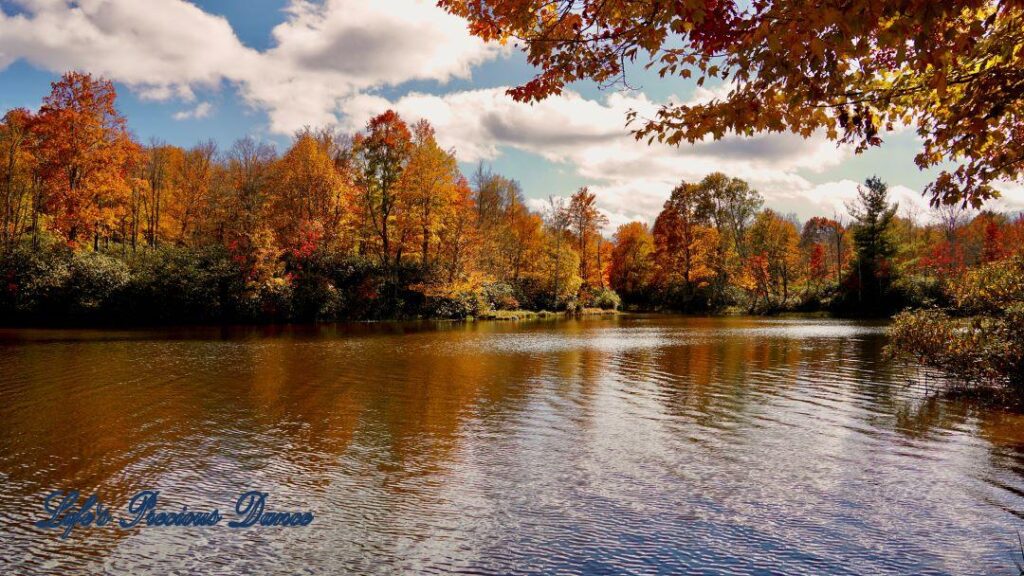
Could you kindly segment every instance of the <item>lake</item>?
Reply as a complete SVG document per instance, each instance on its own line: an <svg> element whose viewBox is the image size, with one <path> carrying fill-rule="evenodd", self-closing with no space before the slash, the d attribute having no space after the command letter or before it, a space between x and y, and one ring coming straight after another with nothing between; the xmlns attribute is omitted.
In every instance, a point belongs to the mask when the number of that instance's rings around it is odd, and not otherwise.
<svg viewBox="0 0 1024 576"><path fill-rule="evenodd" d="M0 573L76 572L171 573L342 573L829 574L1014 574L1024 502L1024 416L936 393L942 381L886 361L884 324L818 319L623 317L519 323L438 323L114 331L62 330L1 330L0 340ZM96 493L119 515L136 492L159 489L161 508L233 512L235 499L248 489L266 492L269 509L312 511L316 519L307 527L212 527L78 528L66 539L37 527L45 495L56 489Z"/></svg>

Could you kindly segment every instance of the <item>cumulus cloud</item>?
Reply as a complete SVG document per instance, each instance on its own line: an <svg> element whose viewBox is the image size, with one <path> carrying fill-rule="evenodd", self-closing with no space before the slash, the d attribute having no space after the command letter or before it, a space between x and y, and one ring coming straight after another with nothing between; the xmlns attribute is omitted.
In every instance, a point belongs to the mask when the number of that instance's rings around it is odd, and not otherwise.
<svg viewBox="0 0 1024 576"><path fill-rule="evenodd" d="M209 117L212 112L212 105L207 102L201 102L193 108L175 113L173 116L175 120L201 119Z"/></svg>
<svg viewBox="0 0 1024 576"><path fill-rule="evenodd" d="M58 72L74 69L82 69L129 84L156 98L180 94L190 86L214 86L223 79L227 70L248 67L258 55L241 44L227 20L207 13L184 0L147 0L145 10L131 0L17 0L23 10L14 15L0 14L0 52L7 61L24 59L39 67Z"/></svg>
<svg viewBox="0 0 1024 576"><path fill-rule="evenodd" d="M243 45L226 19L207 13L186 0L147 0L142 10L136 0L18 0L19 12L10 14L0 10L0 68L20 59L57 73L79 68L129 85L145 98L192 100L194 88L215 87L225 82L235 85L246 102L269 113L271 131L287 134L307 124L327 124L339 121L339 101L366 90L416 80L448 81L457 77L468 77L473 67L497 55L499 49L469 35L463 21L439 9L430 0L390 0L386 3L357 0L290 0L286 20L273 29L274 47L262 52Z"/></svg>
<svg viewBox="0 0 1024 576"><path fill-rule="evenodd" d="M696 181L716 170L747 180L773 202L776 198L804 218L818 208L808 201L817 188L801 173L825 171L838 165L852 153L848 148L838 147L820 135L807 139L791 134L767 134L749 138L731 136L717 141L709 140L690 146L675 147L636 141L625 124L627 110L651 115L659 105L642 94L611 93L602 100L589 99L570 91L531 105L514 102L505 93L505 87L437 95L411 93L392 101L370 95L361 95L345 101L347 129L359 129L372 115L391 107L410 120L426 118L435 126L441 144L455 149L463 161L489 160L498 156L504 148L517 149L567 166L589 182L612 226L634 219L653 220L673 187L683 180ZM533 195L568 195L572 190L532 190Z"/></svg>
<svg viewBox="0 0 1024 576"><path fill-rule="evenodd" d="M501 49L470 36L463 21L437 8L433 0L391 0L382 3L359 0L289 0L283 21L272 30L273 45L263 52L243 45L226 19L206 12L186 0L147 0L142 10L137 0L12 0L18 11L0 9L0 69L21 58L56 73L79 68L125 83L142 98L195 103L197 90L232 85L247 104L268 114L270 131L286 135L305 125L335 125L352 130L361 128L368 118L392 106L408 119L427 118L435 127L442 144L456 149L462 161L494 160L506 149L516 149L564 166L590 183L612 227L634 218L652 221L673 187L683 180L695 181L716 170L745 179L758 189L775 209L805 218L815 214L845 213L845 204L855 196L857 183L846 179L814 184L853 153L819 135L805 139L793 134L770 134L747 138L733 136L676 147L634 141L625 125L626 111L635 110L643 117L653 117L660 104L641 94L612 93L598 100L569 91L530 106L512 101L501 87L436 95L411 93L390 101L380 96L378 89L417 80L447 81L469 77L476 66L501 55ZM704 102L725 95L729 84L697 89L686 98L667 98L672 102ZM1005 185L997 208L1024 209L1024 187ZM897 185L892 192L903 205L926 211L926 203L917 192ZM213 111L210 103L202 102L173 114L179 120L205 118ZM572 190L530 190L534 196L568 195Z"/></svg>
<svg viewBox="0 0 1024 576"><path fill-rule="evenodd" d="M1024 212L1024 183L1020 182L998 182L993 187L1002 194L1000 198L991 203L991 209L1013 212Z"/></svg>
<svg viewBox="0 0 1024 576"><path fill-rule="evenodd" d="M374 95L360 95L343 101L345 129L358 130L371 116L391 107L410 120L426 118L435 126L441 144L455 149L462 161L494 160L507 148L527 152L567 167L590 183L590 188L597 196L600 209L609 219L608 233L620 224L636 219L652 222L673 188L681 181L696 181L717 170L746 180L766 197L766 205L783 214L795 214L801 221L817 215L836 215L850 220L849 206L856 200L859 183L849 179L827 180L827 174L854 155L850 147L837 146L819 133L809 139L792 134L763 134L753 137L730 136L677 147L635 141L624 122L628 109L650 115L660 105L641 94L613 93L602 99L589 99L571 91L531 105L516 103L506 96L504 87L436 95L412 93L391 101ZM890 187L890 200L900 204L901 213L926 222L939 217L919 191L894 182ZM994 210L1024 210L1024 185L996 184L1004 196L990 205ZM573 190L529 190L543 199L551 195L567 197ZM536 199L531 207L543 210L547 200ZM695 94L694 98L711 98L711 92Z"/></svg>

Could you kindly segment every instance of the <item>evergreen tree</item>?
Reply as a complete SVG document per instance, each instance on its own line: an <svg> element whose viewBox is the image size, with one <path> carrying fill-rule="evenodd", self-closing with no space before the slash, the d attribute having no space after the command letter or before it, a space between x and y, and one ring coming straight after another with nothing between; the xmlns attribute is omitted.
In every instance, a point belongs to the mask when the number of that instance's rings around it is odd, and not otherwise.
<svg viewBox="0 0 1024 576"><path fill-rule="evenodd" d="M866 180L865 187L858 187L858 196L857 203L849 208L855 220L855 227L853 236L856 253L854 265L851 271L856 286L857 302L865 311L878 310L889 290L892 278L892 268L890 260L896 251L890 235L890 230L899 204L888 204L888 185L876 176Z"/></svg>

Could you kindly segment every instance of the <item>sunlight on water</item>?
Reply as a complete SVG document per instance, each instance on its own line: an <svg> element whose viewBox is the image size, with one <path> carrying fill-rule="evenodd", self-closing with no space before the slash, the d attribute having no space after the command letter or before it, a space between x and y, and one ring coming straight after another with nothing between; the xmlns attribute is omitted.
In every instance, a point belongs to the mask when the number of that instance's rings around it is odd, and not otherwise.
<svg viewBox="0 0 1024 576"><path fill-rule="evenodd" d="M1024 417L935 394L938 383L892 366L884 359L884 326L844 321L640 317L512 324L393 324L292 328L143 331L0 331L0 512L4 532L0 572L83 571L278 572L276 567L307 565L311 573L674 573L691 570L728 574L1010 574L1024 502ZM232 531L223 529L76 530L67 541L33 527L46 492L68 488L99 492L117 506L141 489L158 489L168 505L227 509L241 491L267 491L275 507L315 511L315 523L304 529Z"/></svg>

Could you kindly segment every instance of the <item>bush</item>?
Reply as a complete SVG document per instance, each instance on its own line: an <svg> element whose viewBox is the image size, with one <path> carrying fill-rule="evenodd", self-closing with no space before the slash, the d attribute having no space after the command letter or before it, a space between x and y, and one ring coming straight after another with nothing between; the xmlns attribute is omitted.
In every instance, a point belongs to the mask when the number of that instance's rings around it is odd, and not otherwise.
<svg viewBox="0 0 1024 576"><path fill-rule="evenodd" d="M190 249L165 246L156 250L144 250L128 257L131 277L121 296L117 311L122 320L140 322L179 322L228 320L237 316L246 306L242 299L246 286L244 272L224 248Z"/></svg>
<svg viewBox="0 0 1024 576"><path fill-rule="evenodd" d="M295 276L292 292L292 309L295 319L315 321L330 321L338 319L344 305L344 301L340 292L329 279L321 275Z"/></svg>
<svg viewBox="0 0 1024 576"><path fill-rule="evenodd" d="M891 301L900 307L925 308L948 305L950 301L941 279L930 275L906 275L898 278L893 282L891 290Z"/></svg>
<svg viewBox="0 0 1024 576"><path fill-rule="evenodd" d="M425 315L436 318L455 319L464 319L468 317L474 317L490 311L484 290L468 290L452 293L431 295L426 297L423 309Z"/></svg>
<svg viewBox="0 0 1024 576"><path fill-rule="evenodd" d="M420 316L458 318L527 309L563 310L572 313L587 306L616 310L622 303L614 290L589 291L578 302L579 278L569 273L557 283L560 298L554 299L554 280L542 274L513 283L466 281L461 287L440 289L430 281L438 272L415 262L385 269L375 258L321 248L310 253L285 253L278 266L255 280L225 246L197 248L163 246L130 252L125 245L108 252L74 252L62 243L49 241L36 248L27 243L0 253L0 319L9 323L168 323L321 321L407 318Z"/></svg>
<svg viewBox="0 0 1024 576"><path fill-rule="evenodd" d="M482 290L490 310L517 310L520 306L520 302L516 295L517 291L510 283L499 282L488 283L483 285Z"/></svg>
<svg viewBox="0 0 1024 576"><path fill-rule="evenodd" d="M128 267L124 261L104 254L96 253L75 253L71 260L70 271L63 285L63 295L61 299L69 314L73 316L79 316L102 313L106 310L111 309L111 305L130 281L130 275Z"/></svg>
<svg viewBox="0 0 1024 576"><path fill-rule="evenodd" d="M954 305L948 310L930 310L902 313L896 316L891 331L890 353L944 371L963 385L1006 385L1024 395L1024 256L1014 260L991 264L969 273L954 287Z"/></svg>
<svg viewBox="0 0 1024 576"><path fill-rule="evenodd" d="M594 306L603 310L617 310L621 305L621 300L618 294L614 291L610 289L601 289L594 292L591 299L591 304Z"/></svg>
<svg viewBox="0 0 1024 576"><path fill-rule="evenodd" d="M70 249L58 244L46 245L38 249L33 249L30 244L26 243L0 254L0 309L3 313L3 317L13 320L43 315L51 304L59 301L71 272L72 253Z"/></svg>

